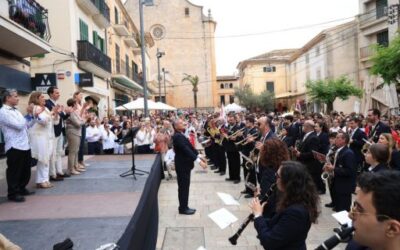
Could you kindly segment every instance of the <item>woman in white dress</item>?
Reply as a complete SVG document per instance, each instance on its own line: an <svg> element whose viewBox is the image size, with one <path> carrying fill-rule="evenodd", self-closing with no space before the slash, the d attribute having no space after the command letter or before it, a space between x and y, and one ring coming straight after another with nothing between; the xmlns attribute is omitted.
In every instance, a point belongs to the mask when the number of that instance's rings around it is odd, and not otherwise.
<svg viewBox="0 0 400 250"><path fill-rule="evenodd" d="M44 95L40 92L33 92L30 97L29 104L34 104L33 112L36 116L37 122L33 125L29 131L29 135L31 147L31 151L32 157L38 160L37 167L36 176L36 180L37 188L50 188L54 186L49 182L49 161L54 147L53 143L55 135L53 126L59 124L59 117L58 113L60 108L59 106L55 106L52 111L48 110L45 106L45 99Z"/></svg>

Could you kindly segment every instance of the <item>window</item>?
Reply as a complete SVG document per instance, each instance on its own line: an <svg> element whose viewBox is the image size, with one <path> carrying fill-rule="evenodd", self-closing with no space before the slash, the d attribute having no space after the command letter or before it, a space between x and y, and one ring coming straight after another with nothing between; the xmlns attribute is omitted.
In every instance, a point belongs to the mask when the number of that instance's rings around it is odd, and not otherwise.
<svg viewBox="0 0 400 250"><path fill-rule="evenodd" d="M316 50L316 56L319 56L320 54L320 48L318 45L315 50Z"/></svg>
<svg viewBox="0 0 400 250"><path fill-rule="evenodd" d="M274 82L267 81L266 83L266 87L267 91L272 92L270 93L274 93Z"/></svg>
<svg viewBox="0 0 400 250"><path fill-rule="evenodd" d="M309 56L308 52L305 56L305 60L306 64L309 64Z"/></svg>
<svg viewBox="0 0 400 250"><path fill-rule="evenodd" d="M97 48L104 53L105 53L104 48L104 39L101 38L96 31L93 31L93 45Z"/></svg>
<svg viewBox="0 0 400 250"><path fill-rule="evenodd" d="M224 84L221 83L220 85L220 89L224 89Z"/></svg>
<svg viewBox="0 0 400 250"><path fill-rule="evenodd" d="M116 69L117 73L120 73L120 48L116 43L115 47L116 45L115 49L116 57Z"/></svg>
<svg viewBox="0 0 400 250"><path fill-rule="evenodd" d="M115 20L115 24L119 24L119 13L117 8L115 7L114 6Z"/></svg>
<svg viewBox="0 0 400 250"><path fill-rule="evenodd" d="M138 73L138 66L133 60L132 63L133 73L137 75Z"/></svg>
<svg viewBox="0 0 400 250"><path fill-rule="evenodd" d="M89 41L89 37L88 26L85 22L80 19L79 21L80 29L80 40Z"/></svg>
<svg viewBox="0 0 400 250"><path fill-rule="evenodd" d="M388 1L386 0L377 0L376 3L376 18L378 19L382 17L387 16L387 11Z"/></svg>
<svg viewBox="0 0 400 250"><path fill-rule="evenodd" d="M377 42L379 45L387 47L389 43L388 31L387 30L379 33L377 33Z"/></svg>
<svg viewBox="0 0 400 250"><path fill-rule="evenodd" d="M221 106L222 104L225 105L225 96L223 95L220 96L220 100Z"/></svg>
<svg viewBox="0 0 400 250"><path fill-rule="evenodd" d="M233 84L231 82L229 85L229 88L233 89L231 88L233 88Z"/></svg>
<svg viewBox="0 0 400 250"><path fill-rule="evenodd" d="M230 94L229 99L230 104L234 103L234 97L235 96L231 95Z"/></svg>
<svg viewBox="0 0 400 250"><path fill-rule="evenodd" d="M274 66L265 66L267 67L263 67L263 72L276 72L276 67Z"/></svg>
<svg viewBox="0 0 400 250"><path fill-rule="evenodd" d="M229 87L227 82L226 84L225 82L224 87L225 88L227 89Z"/></svg>
<svg viewBox="0 0 400 250"><path fill-rule="evenodd" d="M186 7L185 10L185 16L188 17L189 17L190 13L190 11L188 7Z"/></svg>
<svg viewBox="0 0 400 250"><path fill-rule="evenodd" d="M125 62L126 76L130 77L130 73L129 60L130 60L128 55L126 55L125 58Z"/></svg>

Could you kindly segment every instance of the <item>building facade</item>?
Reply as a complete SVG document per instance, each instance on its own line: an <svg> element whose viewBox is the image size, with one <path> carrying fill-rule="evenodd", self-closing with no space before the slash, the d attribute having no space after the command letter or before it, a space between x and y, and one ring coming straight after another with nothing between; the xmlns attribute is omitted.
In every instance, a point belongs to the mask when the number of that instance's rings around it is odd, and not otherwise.
<svg viewBox="0 0 400 250"><path fill-rule="evenodd" d="M192 93L192 85L188 82L181 82L185 74L199 77L198 94L197 92L199 109L203 109L215 107L218 100L214 93L217 89L214 36L216 25L210 14L207 16L203 14L203 7L195 5L187 0L155 0L153 6L148 6L144 7L144 28L146 32L150 32L156 42L154 48L149 48L148 53L155 58L151 63L151 68L154 69L148 79L150 87L155 90L154 96L165 96L164 89L159 83L163 86L165 78L166 86L166 100L167 104L180 108L194 108L194 101L192 95L187 93ZM137 0L127 0L125 6L135 22L139 23L139 9ZM158 79L158 68L163 69L166 73L163 79L163 73L160 69L160 82ZM159 60L156 59L159 54ZM158 93L160 88L161 93Z"/></svg>
<svg viewBox="0 0 400 250"><path fill-rule="evenodd" d="M231 76L217 76L218 89L216 93L218 99L218 103L217 104L220 108L222 104L226 106L227 105L238 101L234 99L236 99L235 96L235 89L240 87L239 86L239 77L234 75L229 75Z"/></svg>
<svg viewBox="0 0 400 250"><path fill-rule="evenodd" d="M394 84L377 89L377 87L383 83L383 80L379 77L370 75L369 70L372 66L371 57L374 54L373 45L379 44L386 47L397 34L399 27L399 4L398 0L359 0L359 5L360 13L357 18L359 25L359 33L358 37L359 41L359 73L360 83L365 91L365 96L362 103L362 106L365 111L371 108L378 108L385 112L389 110L395 111L398 110L398 93ZM391 13L390 21L387 14Z"/></svg>

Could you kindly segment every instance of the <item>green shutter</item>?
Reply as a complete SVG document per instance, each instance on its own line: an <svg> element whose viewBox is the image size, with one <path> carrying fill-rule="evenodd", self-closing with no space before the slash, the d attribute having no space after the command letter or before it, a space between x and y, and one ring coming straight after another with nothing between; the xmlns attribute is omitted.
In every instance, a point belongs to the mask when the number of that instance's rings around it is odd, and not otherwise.
<svg viewBox="0 0 400 250"><path fill-rule="evenodd" d="M99 44L99 48L105 55L106 51L105 53L104 43L104 39L103 39L99 37L98 36Z"/></svg>
<svg viewBox="0 0 400 250"><path fill-rule="evenodd" d="M89 39L88 26L85 22L80 19L79 21L80 23L80 40L83 40L88 41Z"/></svg>
<svg viewBox="0 0 400 250"><path fill-rule="evenodd" d="M98 36L96 31L93 31L93 44L97 49L98 47Z"/></svg>

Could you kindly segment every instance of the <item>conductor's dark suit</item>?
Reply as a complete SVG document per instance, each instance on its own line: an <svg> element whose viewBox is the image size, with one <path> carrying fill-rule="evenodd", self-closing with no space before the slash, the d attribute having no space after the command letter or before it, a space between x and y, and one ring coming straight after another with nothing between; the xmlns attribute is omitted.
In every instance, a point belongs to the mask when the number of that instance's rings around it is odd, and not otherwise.
<svg viewBox="0 0 400 250"><path fill-rule="evenodd" d="M364 131L363 132L360 128L356 128L356 131L353 133L352 134L350 139L353 141L350 144L350 148L353 152L354 153L357 165L359 167L361 166L364 160L364 155L363 157L362 149L365 143L365 141L363 141L367 139L367 137Z"/></svg>
<svg viewBox="0 0 400 250"><path fill-rule="evenodd" d="M313 132L306 137L300 144L298 151L300 152L300 156L298 157L298 161L305 165L311 175L316 186L319 191L325 193L325 186L321 178L322 171L322 167L319 161L314 158L312 151L316 151L319 152L320 147L319 143L319 139L315 133Z"/></svg>
<svg viewBox="0 0 400 250"><path fill-rule="evenodd" d="M351 195L354 189L354 185L356 177L356 170L355 157L353 151L346 146L337 153L334 168L333 186L334 196L334 202L336 211L340 211L345 210L349 211L351 204Z"/></svg>
<svg viewBox="0 0 400 250"><path fill-rule="evenodd" d="M177 177L178 187L179 211L183 211L188 208L188 202L191 170L194 168L194 162L197 158L198 152L192 145L186 137L180 132L176 132L173 136L173 145L175 153L175 165Z"/></svg>

